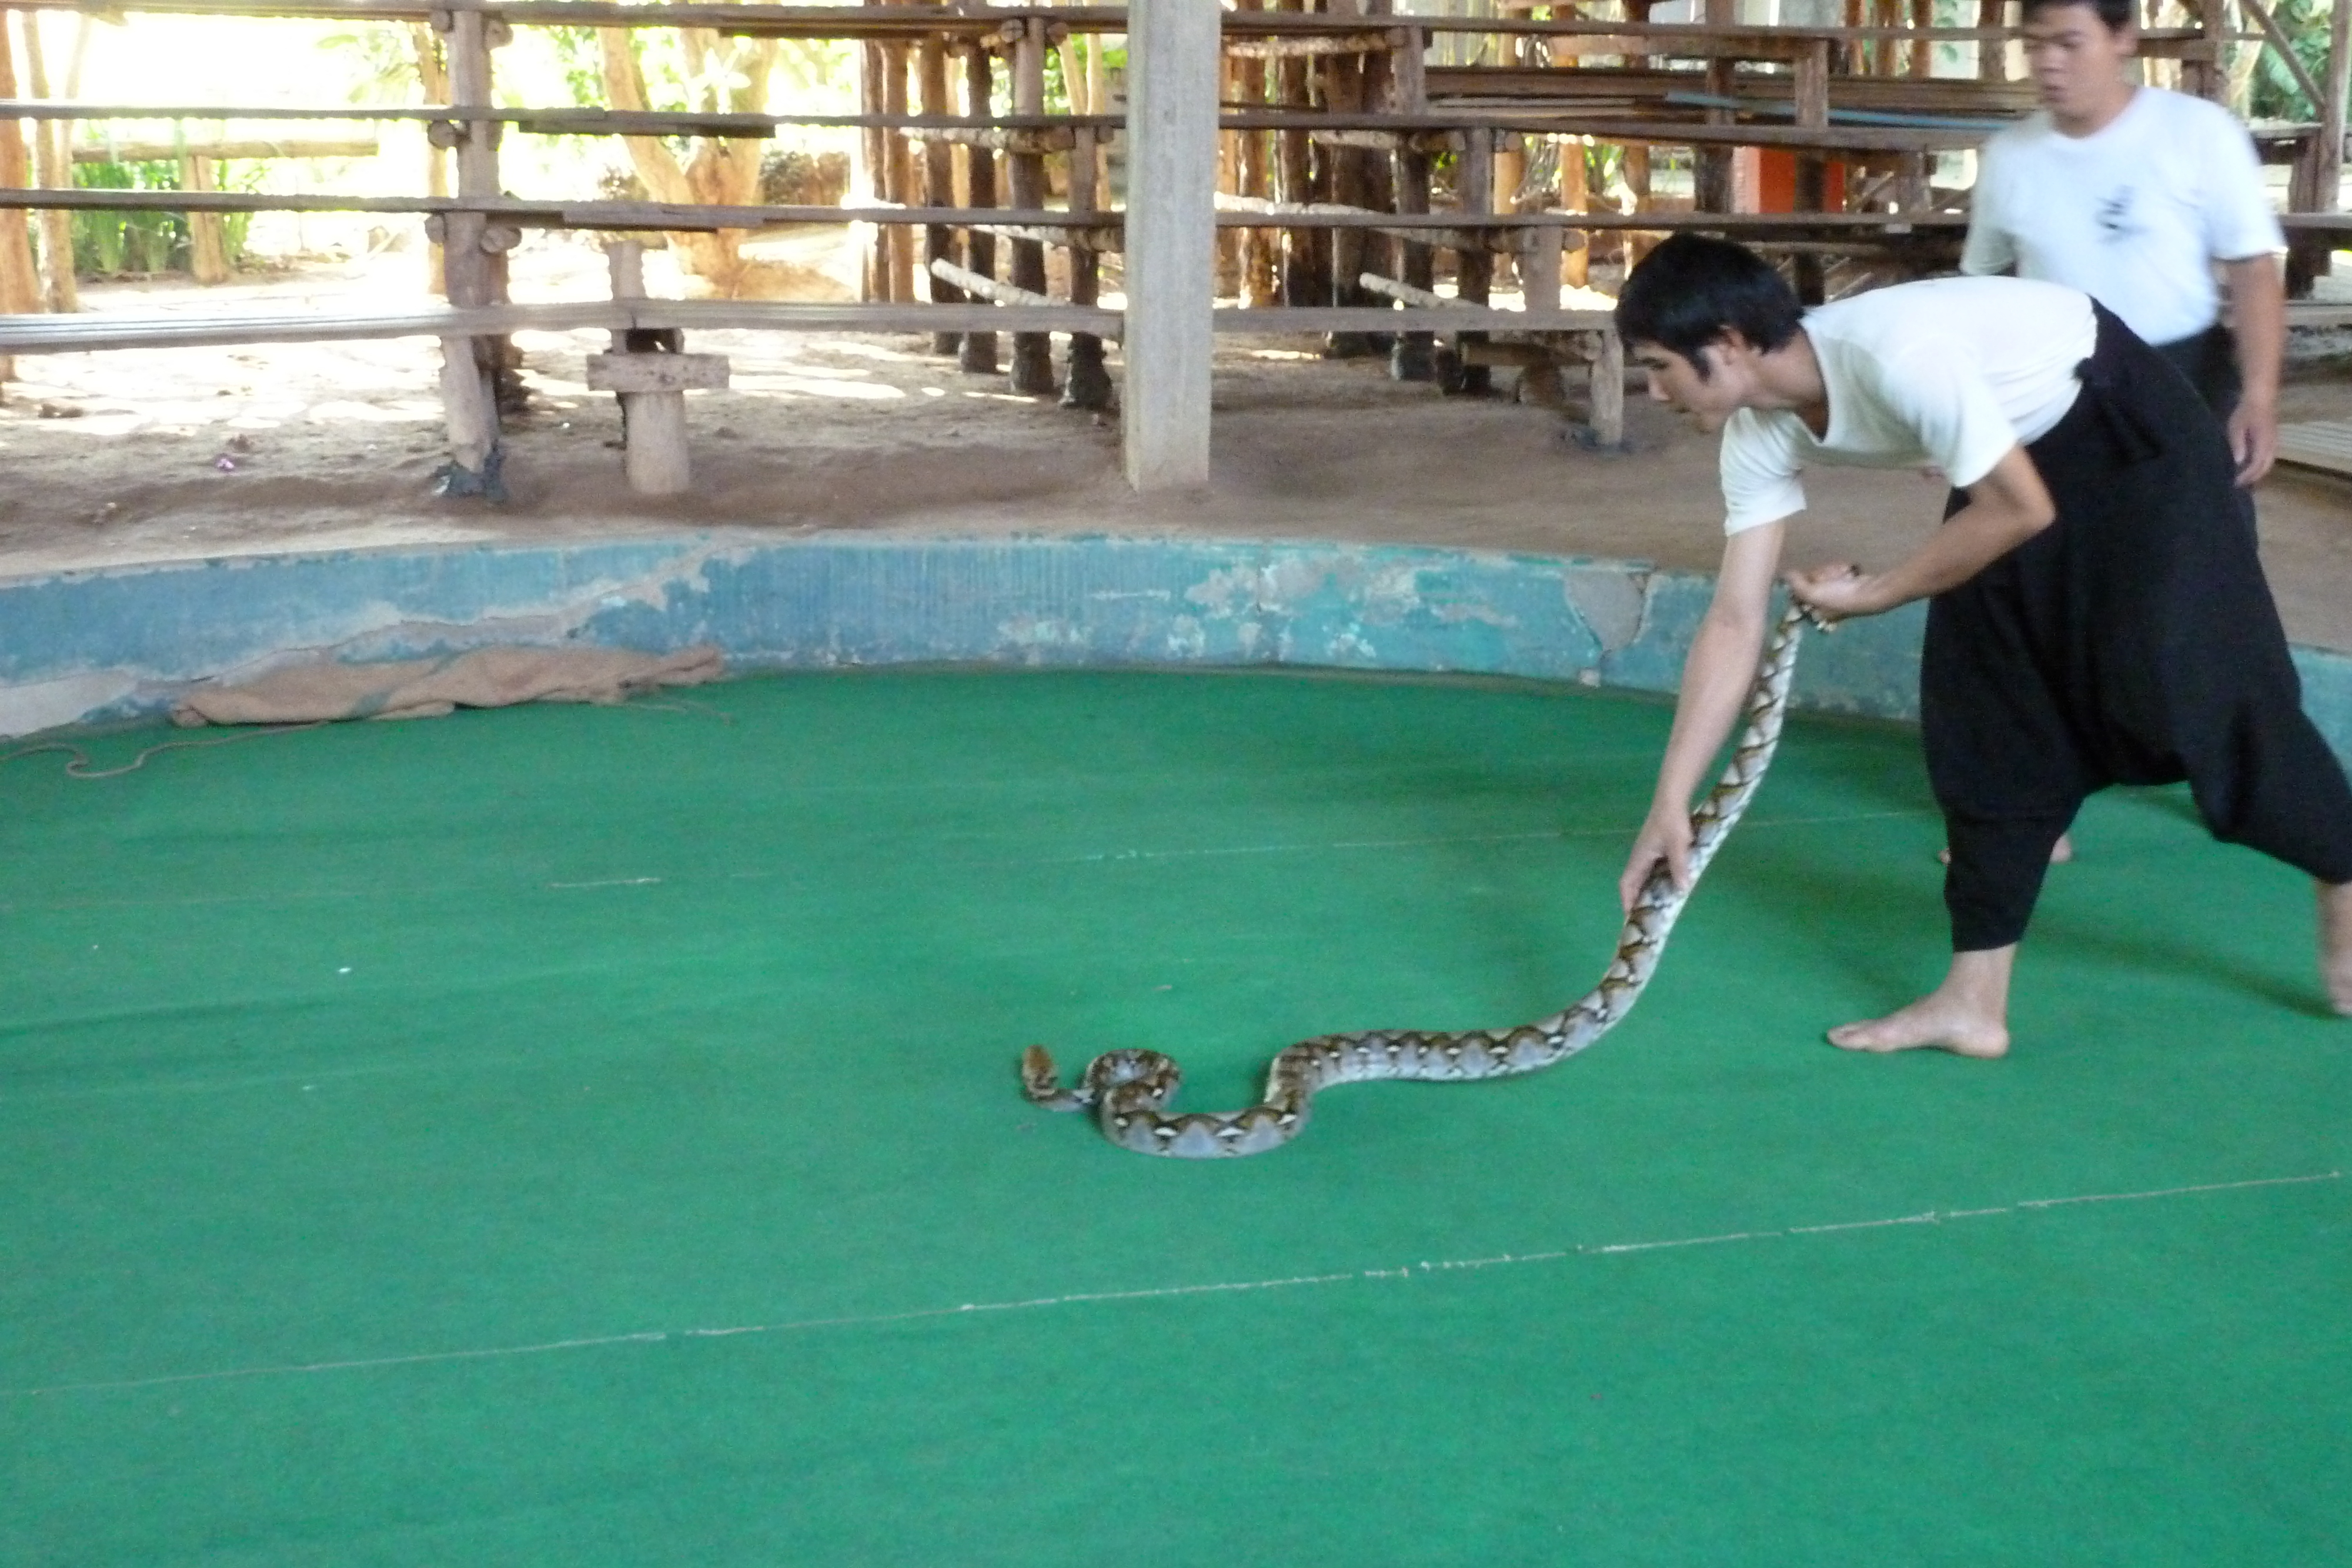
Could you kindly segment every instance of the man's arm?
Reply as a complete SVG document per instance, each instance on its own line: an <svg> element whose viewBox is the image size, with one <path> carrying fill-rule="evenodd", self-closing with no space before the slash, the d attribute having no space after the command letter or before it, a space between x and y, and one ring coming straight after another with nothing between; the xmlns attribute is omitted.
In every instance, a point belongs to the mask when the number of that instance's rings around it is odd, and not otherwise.
<svg viewBox="0 0 2352 1568"><path fill-rule="evenodd" d="M1628 912L1660 861L1664 861L1677 888L1689 887L1690 802L1737 720L1754 675L1767 628L1774 580L1787 525L1781 520L1748 528L1728 537L1713 599L1685 659L1672 732L1660 769L1653 803L1620 881L1621 903Z"/></svg>
<svg viewBox="0 0 2352 1568"><path fill-rule="evenodd" d="M2221 264L2231 307L2232 327L2242 388L2240 400L2227 424L2241 486L2252 486L2265 476L2276 460L2277 408L2286 333L2284 282L2277 258L2266 253Z"/></svg>
<svg viewBox="0 0 2352 1568"><path fill-rule="evenodd" d="M2055 506L2025 448L2013 445L1990 471L1966 490L1969 501L1906 559L1883 573L1868 574L1844 564L1790 573L1788 580L1796 597L1826 615L1839 618L1876 614L1958 586L2048 527L2055 517Z"/></svg>

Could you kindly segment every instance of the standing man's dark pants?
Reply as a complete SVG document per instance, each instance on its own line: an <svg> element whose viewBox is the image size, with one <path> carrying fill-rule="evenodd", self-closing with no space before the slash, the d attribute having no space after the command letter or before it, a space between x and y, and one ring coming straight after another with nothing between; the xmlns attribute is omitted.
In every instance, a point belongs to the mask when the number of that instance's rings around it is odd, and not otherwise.
<svg viewBox="0 0 2352 1568"><path fill-rule="evenodd" d="M1947 819L1951 855L1946 890L1956 952L2005 947L2022 937L2053 846L2088 795L2109 785L2187 782L2213 835L2261 850L2326 883L2352 882L2352 791L2336 758L2301 707L2299 680L2257 555L2252 499L2238 487L2222 425L2161 357L2101 308L2095 353L2080 370L2084 389L2063 422L2027 449L2056 504L2057 520L2032 539L1930 603L1922 670L1922 723L1929 776Z"/></svg>
<svg viewBox="0 0 2352 1568"><path fill-rule="evenodd" d="M2218 323L2202 333L2156 347L2156 351L2179 370L2200 395L2218 421L2225 423L2235 411L2243 389L2233 333Z"/></svg>

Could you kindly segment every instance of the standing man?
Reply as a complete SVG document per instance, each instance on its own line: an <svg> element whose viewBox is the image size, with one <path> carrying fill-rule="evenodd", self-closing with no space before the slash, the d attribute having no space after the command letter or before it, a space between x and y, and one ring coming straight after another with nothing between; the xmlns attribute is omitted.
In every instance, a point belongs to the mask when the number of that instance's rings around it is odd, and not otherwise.
<svg viewBox="0 0 2352 1568"><path fill-rule="evenodd" d="M1979 275L2004 272L2063 284L2089 294L2181 370L2226 426L2241 486L2259 482L2275 460L2278 386L2285 337L2281 229L2262 186L2259 162L2245 130L2226 110L2199 98L2135 84L2128 74L2139 42L2134 0L2025 0L2022 34L2042 110L1994 136L1981 151L1962 271ZM2225 281L2235 329L2221 325L2217 267Z"/></svg>

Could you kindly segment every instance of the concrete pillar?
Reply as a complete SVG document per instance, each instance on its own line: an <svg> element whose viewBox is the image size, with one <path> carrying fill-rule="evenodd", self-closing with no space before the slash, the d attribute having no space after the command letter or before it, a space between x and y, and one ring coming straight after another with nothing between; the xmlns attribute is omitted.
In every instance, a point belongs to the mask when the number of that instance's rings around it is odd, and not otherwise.
<svg viewBox="0 0 2352 1568"><path fill-rule="evenodd" d="M1204 484L1209 476L1221 7L1213 0L1133 0L1129 13L1128 98L1129 182L1125 259L1127 297L1123 431L1126 476L1139 492Z"/></svg>

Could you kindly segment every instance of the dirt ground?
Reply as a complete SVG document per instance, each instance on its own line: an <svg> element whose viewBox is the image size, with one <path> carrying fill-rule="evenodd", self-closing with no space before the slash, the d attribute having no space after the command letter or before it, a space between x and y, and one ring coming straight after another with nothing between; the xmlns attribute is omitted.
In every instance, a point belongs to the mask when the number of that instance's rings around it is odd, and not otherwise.
<svg viewBox="0 0 2352 1568"><path fill-rule="evenodd" d="M1214 479L1199 494L1138 499L1119 478L1117 421L1009 394L1002 379L966 376L912 337L708 332L688 345L730 357L733 387L689 400L697 491L677 500L645 502L621 483L617 408L583 385L583 356L605 347L604 333L520 334L533 407L509 426L506 506L436 499L431 480L443 456L436 385L438 347L426 340L24 357L0 406L0 576L281 550L635 536L689 528L773 538L843 533L1181 535L1341 539L1618 557L1706 570L1720 550L1713 442L1635 398L1627 454L1591 453L1574 440L1580 413L1440 395L1432 386L1392 382L1379 360L1324 361L1314 340L1223 337L1218 347ZM2352 651L2352 483L2283 469L2260 492L2265 554L2291 634L2298 641ZM86 306L110 311L401 308L417 302L422 257L393 252L205 290L174 285L89 287ZM1885 562L1936 523L1940 493L1916 476L1829 473L1808 477L1813 506L1792 538L1793 557ZM604 288L600 255L560 242L517 252L517 298L593 298ZM2285 396L2287 419L2352 418L2352 371L2331 361L2299 368ZM657 255L647 270L654 293L673 292Z"/></svg>

